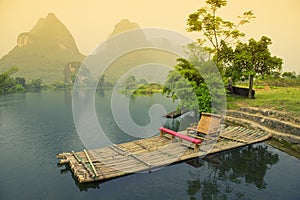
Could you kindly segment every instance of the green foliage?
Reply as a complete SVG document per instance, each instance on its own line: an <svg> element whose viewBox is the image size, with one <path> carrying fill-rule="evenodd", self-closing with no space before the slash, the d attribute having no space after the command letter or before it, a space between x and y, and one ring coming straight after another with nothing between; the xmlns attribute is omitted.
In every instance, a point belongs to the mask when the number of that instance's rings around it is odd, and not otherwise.
<svg viewBox="0 0 300 200"><path fill-rule="evenodd" d="M16 73L18 70L18 68L13 67L0 74L0 94L5 94L19 92L24 92L25 90L25 89L21 83L23 82L23 79L21 78L16 79L11 76ZM24 82L25 84L25 80L24 78Z"/></svg>
<svg viewBox="0 0 300 200"><path fill-rule="evenodd" d="M282 59L275 56L271 56L268 46L272 44L271 39L265 36L263 36L258 42L252 38L246 43L238 42L234 50L230 47L225 44L227 43L222 43L222 47L218 53L219 57L226 66L225 73L226 76L231 78L234 82L241 79L245 77L249 77L249 97L252 99L251 92L253 85L253 80L255 76L259 75L263 77L272 73L280 71L283 63Z"/></svg>
<svg viewBox="0 0 300 200"><path fill-rule="evenodd" d="M190 32L194 31L199 32L203 35L205 39L199 39L199 44L204 44L208 39L210 53L216 53L220 50L222 41L228 45L233 44L238 41L239 38L246 35L237 29L241 26L248 23L255 17L252 11L248 11L244 12L242 16L238 16L240 22L235 23L225 20L218 16L217 15L218 10L223 7L227 5L227 0L206 0L206 6L199 9L195 12L189 15L187 22L188 28L186 29ZM216 58L217 62L218 60L217 56Z"/></svg>
<svg viewBox="0 0 300 200"><path fill-rule="evenodd" d="M67 86L66 83L61 81L57 81L53 83L49 86L52 88L57 89L63 89L68 88L68 84Z"/></svg>
<svg viewBox="0 0 300 200"><path fill-rule="evenodd" d="M45 18L38 21L38 22L29 32L20 34L18 38L18 45L7 54L0 59L0 73L8 69L12 66L18 66L19 72L15 75L21 74L27 80L38 79L38 78L42 79L45 83L49 83L57 81L62 81L63 77L61 72L66 64L71 61L81 61L85 58L78 50L74 39L71 34L63 24L56 18L54 14L50 14Z"/></svg>
<svg viewBox="0 0 300 200"><path fill-rule="evenodd" d="M34 79L32 80L31 81L30 85L32 88L41 89L42 87L42 83L44 82L40 79Z"/></svg>
<svg viewBox="0 0 300 200"><path fill-rule="evenodd" d="M137 88L138 84L137 80L136 80L135 76L131 75L127 77L126 78L123 83L123 88L126 90L132 90Z"/></svg>
<svg viewBox="0 0 300 200"><path fill-rule="evenodd" d="M219 71L215 65L213 61L209 60L208 54L198 43L192 43L186 46L186 51L189 56L189 60L182 58L177 59L177 65L175 66L175 70L169 72L166 83L165 84L164 93L172 96L173 100L179 99L178 109L189 110L194 110L200 112L209 112L218 114L222 114L222 113L225 108L226 98L225 94L224 85Z"/></svg>
<svg viewBox="0 0 300 200"><path fill-rule="evenodd" d="M92 76L89 69L83 64L80 62L75 61L73 62L69 62L65 67L63 71L64 81L65 82L57 81L51 84L52 89L53 88L60 88L58 89L65 88L72 88L77 78L77 82L78 86L82 87L90 86L94 84L96 82L98 82L97 89L102 89L113 86L113 84L109 79L108 81L108 76L104 74L97 80L94 78Z"/></svg>
<svg viewBox="0 0 300 200"><path fill-rule="evenodd" d="M143 79L137 80L135 76L131 75L130 75L125 78L125 80L121 83L120 88L121 86L121 93L140 94L146 94L159 93L163 91L163 87L161 84L157 83L149 83L147 80Z"/></svg>
<svg viewBox="0 0 300 200"><path fill-rule="evenodd" d="M269 74L273 71L280 71L282 67L282 59L275 56L271 56L268 46L272 44L271 39L265 36L264 36L258 41L256 41L252 38L250 39L248 44L239 42L236 48L234 53L235 55L234 62L234 66L238 68L235 70L244 69L246 74L262 75Z"/></svg>
<svg viewBox="0 0 300 200"><path fill-rule="evenodd" d="M69 62L65 67L63 71L64 80L65 84L72 85L73 85L74 81L75 81L77 72L81 65L81 62L80 62L72 61L74 62Z"/></svg>
<svg viewBox="0 0 300 200"><path fill-rule="evenodd" d="M142 83L146 80L142 81L140 81L141 86L139 86L135 91L134 89L134 94L146 94L161 93L163 90L163 86L161 84L155 83ZM141 80L143 80L142 78Z"/></svg>
<svg viewBox="0 0 300 200"><path fill-rule="evenodd" d="M165 84L164 93L171 95L174 100L179 99L178 109L189 110L194 110L198 112L206 112L221 113L223 110L222 106L225 102L224 94L224 87L221 79L219 76L219 71L214 67L213 62L209 61L202 62L202 64L198 59L198 65L194 65L189 61L180 57L177 61L179 63L175 66L175 70L171 71L168 75L167 80Z"/></svg>
<svg viewBox="0 0 300 200"><path fill-rule="evenodd" d="M15 90L14 91L18 93L24 93L26 90L24 86L20 84L16 84L15 86Z"/></svg>
<svg viewBox="0 0 300 200"><path fill-rule="evenodd" d="M300 76L297 77L295 72L284 72L281 74L280 72L272 71L270 74L259 77L256 78L254 82L257 89L257 86L261 86L278 87L300 87ZM243 83L239 83L237 84L241 84Z"/></svg>
<svg viewBox="0 0 300 200"><path fill-rule="evenodd" d="M26 81L25 78L19 77L17 77L15 78L16 84L18 84L24 87L25 89L26 85Z"/></svg>
<svg viewBox="0 0 300 200"><path fill-rule="evenodd" d="M282 77L285 78L296 79L297 77L295 72L284 72L283 74L282 72Z"/></svg>
<svg viewBox="0 0 300 200"><path fill-rule="evenodd" d="M175 65L175 70L170 71L167 78L163 92L171 96L172 96L173 100L178 99L180 99L177 109L188 110L193 110L201 112L202 110L208 111L207 109L201 108L203 107L198 108L198 100L194 90L194 88L198 88L195 83L193 83L184 78L182 74L181 75L182 71L187 71L187 69L182 70L183 66L184 68L183 62L188 63L189 62L183 59L181 59L177 61L180 63L176 66ZM187 66L188 68L192 66L191 65L190 62ZM178 68L182 68L179 71ZM195 74L199 76L199 73Z"/></svg>

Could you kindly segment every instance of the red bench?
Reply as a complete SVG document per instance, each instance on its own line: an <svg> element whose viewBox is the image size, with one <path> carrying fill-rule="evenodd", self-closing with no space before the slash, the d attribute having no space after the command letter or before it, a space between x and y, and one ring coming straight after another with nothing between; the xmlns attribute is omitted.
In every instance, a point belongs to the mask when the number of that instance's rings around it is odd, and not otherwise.
<svg viewBox="0 0 300 200"><path fill-rule="evenodd" d="M191 142L194 144L194 150L195 152L199 150L199 145L202 141L202 140L188 136L174 131L167 128L161 127L160 129L159 127L160 133L160 137L163 137L165 133L172 135L172 142L176 136L177 137L184 140Z"/></svg>

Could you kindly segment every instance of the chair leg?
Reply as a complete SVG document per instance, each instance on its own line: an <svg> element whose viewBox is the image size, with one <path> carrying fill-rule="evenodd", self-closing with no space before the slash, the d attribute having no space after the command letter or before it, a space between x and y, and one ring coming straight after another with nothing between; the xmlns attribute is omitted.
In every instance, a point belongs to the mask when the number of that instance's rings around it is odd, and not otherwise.
<svg viewBox="0 0 300 200"><path fill-rule="evenodd" d="M175 136L173 135L172 134L171 139L172 142L177 142L175 140Z"/></svg>
<svg viewBox="0 0 300 200"><path fill-rule="evenodd" d="M160 137L163 138L164 134L164 132L162 131L160 131Z"/></svg>
<svg viewBox="0 0 300 200"><path fill-rule="evenodd" d="M198 152L199 150L199 145L195 144L194 145L194 152Z"/></svg>

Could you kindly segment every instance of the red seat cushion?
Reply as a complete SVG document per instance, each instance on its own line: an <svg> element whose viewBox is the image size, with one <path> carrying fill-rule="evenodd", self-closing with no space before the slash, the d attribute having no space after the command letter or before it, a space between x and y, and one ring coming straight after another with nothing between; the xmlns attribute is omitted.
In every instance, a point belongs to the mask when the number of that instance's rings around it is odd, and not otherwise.
<svg viewBox="0 0 300 200"><path fill-rule="evenodd" d="M203 141L202 140L195 138L185 135L179 133L169 129L162 127L160 128L159 129L159 130L169 134L172 135L176 136L177 137L193 143L195 144L199 144Z"/></svg>

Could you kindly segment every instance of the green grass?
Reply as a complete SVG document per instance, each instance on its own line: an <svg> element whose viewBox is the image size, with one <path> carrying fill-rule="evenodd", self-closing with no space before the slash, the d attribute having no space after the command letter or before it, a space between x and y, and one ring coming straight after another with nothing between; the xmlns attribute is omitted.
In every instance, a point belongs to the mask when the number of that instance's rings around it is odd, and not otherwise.
<svg viewBox="0 0 300 200"><path fill-rule="evenodd" d="M227 109L237 109L240 107L257 107L270 109L282 111L287 113L294 117L300 118L300 87L293 87L295 88L287 87L273 87L266 89L255 89L256 94L255 95L255 99L248 99L248 98L235 95L227 95Z"/></svg>

